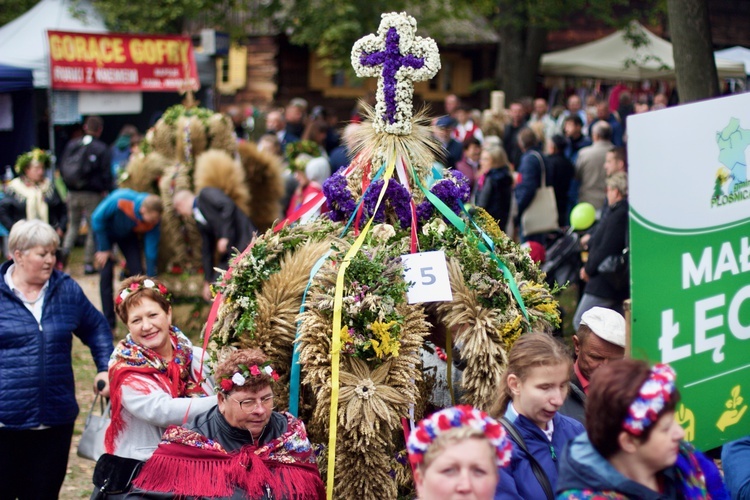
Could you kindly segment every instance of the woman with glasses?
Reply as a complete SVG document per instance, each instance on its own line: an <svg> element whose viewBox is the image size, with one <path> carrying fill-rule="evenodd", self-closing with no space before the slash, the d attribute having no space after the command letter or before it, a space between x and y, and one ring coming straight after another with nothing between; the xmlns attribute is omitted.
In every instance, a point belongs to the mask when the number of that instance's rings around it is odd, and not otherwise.
<svg viewBox="0 0 750 500"><path fill-rule="evenodd" d="M144 461L156 450L166 426L183 423L184 419L203 412L216 405L217 399L206 380L205 373L200 373L203 350L193 346L180 330L172 324L171 297L166 287L156 279L137 274L123 281L115 299L116 312L130 332L116 347L111 359L109 368L111 407L111 422L105 437L105 449L108 454Z"/></svg>
<svg viewBox="0 0 750 500"><path fill-rule="evenodd" d="M251 349L234 352L218 365L215 372L218 394L218 405L199 415L183 427L171 426L164 434L161 445L147 462L134 482L134 487L126 498L153 498L194 497L228 498L313 500L325 498L325 491L318 470L314 453L307 437L304 424L290 414L274 411L274 396L273 385L279 377L262 351Z"/></svg>

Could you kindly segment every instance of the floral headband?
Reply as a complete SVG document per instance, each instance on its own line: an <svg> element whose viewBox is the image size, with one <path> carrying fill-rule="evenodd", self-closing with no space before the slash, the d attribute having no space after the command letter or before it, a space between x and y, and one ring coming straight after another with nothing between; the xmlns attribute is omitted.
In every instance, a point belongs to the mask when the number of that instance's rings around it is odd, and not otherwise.
<svg viewBox="0 0 750 500"><path fill-rule="evenodd" d="M640 388L637 398L630 405L623 427L626 431L635 436L639 436L658 419L659 414L665 406L671 400L674 393L676 376L674 370L667 364L656 364L650 371L648 377Z"/></svg>
<svg viewBox="0 0 750 500"><path fill-rule="evenodd" d="M243 364L238 365L238 371L231 375L220 376L218 381L220 390L224 393L229 393L236 387L243 387L250 377L260 377L264 375L272 378L274 382L279 380L279 376L275 370L270 365L268 361L260 365L255 364L250 366Z"/></svg>
<svg viewBox="0 0 750 500"><path fill-rule="evenodd" d="M163 284L157 283L150 279L144 279L141 283L135 282L131 283L128 287L122 290L115 300L115 304L119 305L125 301L130 294L141 289L153 289L166 298L167 302L171 302L171 295Z"/></svg>
<svg viewBox="0 0 750 500"><path fill-rule="evenodd" d="M36 148L18 157L14 167L16 174L21 175L31 163L32 161L36 161L42 164L45 169L49 167L51 158L43 149Z"/></svg>
<svg viewBox="0 0 750 500"><path fill-rule="evenodd" d="M407 448L410 461L414 467L422 463L425 454L432 442L441 434L455 428L467 426L482 431L496 451L497 466L504 467L510 462L512 446L501 424L483 412L467 405L462 405L445 409L435 413L421 421L408 437Z"/></svg>

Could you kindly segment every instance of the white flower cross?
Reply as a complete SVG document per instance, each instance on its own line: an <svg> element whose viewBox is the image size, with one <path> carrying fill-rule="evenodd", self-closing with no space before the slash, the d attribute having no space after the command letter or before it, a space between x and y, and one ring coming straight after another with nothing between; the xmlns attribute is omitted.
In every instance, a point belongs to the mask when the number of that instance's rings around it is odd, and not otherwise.
<svg viewBox="0 0 750 500"><path fill-rule="evenodd" d="M407 135L411 133L413 82L427 80L435 76L441 65L437 45L433 39L416 36L416 20L405 13L387 13L382 15L377 35L371 34L360 39L354 44L350 59L358 77L378 77L378 87L376 96L375 119L373 126L376 131L399 135Z"/></svg>

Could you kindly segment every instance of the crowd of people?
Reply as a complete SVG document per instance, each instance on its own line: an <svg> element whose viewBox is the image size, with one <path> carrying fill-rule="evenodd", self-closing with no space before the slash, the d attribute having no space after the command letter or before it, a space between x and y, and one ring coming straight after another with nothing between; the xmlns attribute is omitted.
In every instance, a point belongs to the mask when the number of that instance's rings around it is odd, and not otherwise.
<svg viewBox="0 0 750 500"><path fill-rule="evenodd" d="M56 498L64 479L78 405L75 398L71 353L72 334L89 346L97 371L94 391L111 399L111 420L105 440L108 467L129 480L116 491L98 464L92 498L324 498L325 490L304 424L289 413L274 411L278 373L260 350L236 350L209 372L203 354L172 322L171 294L156 276L163 200L156 195L117 188L116 178L141 137L134 127L124 128L111 148L101 142L102 118L89 117L84 124L85 135L67 144L59 169L68 192L64 202L53 176L47 175L51 157L38 149L21 156L0 205L0 222L10 230L0 289L0 455L0 498ZM580 270L581 296L573 322L575 358L561 341L546 333L524 333L511 348L495 403L488 413L463 405L440 410L414 426L406 441L418 499L641 498L730 498L748 498L750 474L742 461L750 455L747 438L725 447L723 479L714 463L688 444L674 414L679 397L672 368L625 358L626 326L621 310L629 288L613 283L599 270L603 261L627 249L628 194L625 120L603 99L593 103L594 113L585 112L575 94L557 114L550 114L545 100L512 102L506 114L484 120L453 95L446 99L446 111L431 124L435 141L443 146L441 167L460 171L470 181L472 203L487 210L504 232L545 247L568 225L570 212L577 203L591 203L599 220L580 240L588 256ZM324 202L309 210L320 196L324 180L349 162L358 123L355 119L338 135L323 109L294 98L285 109L271 109L266 115L266 133L258 138L258 148L278 156L288 170L278 217L317 216L328 210ZM204 298L210 299L217 268L227 269L231 248L245 248L256 230L252 222L221 189L209 187L199 191L177 190L170 201L179 216L195 220L203 240ZM63 272L83 221L90 228L84 248L84 273L100 272L101 313L88 300L78 284ZM554 188L557 230L527 234L522 217L544 183ZM115 247L123 254L129 276L114 289ZM126 337L113 346L117 317L125 327ZM238 138L247 131L236 122Z"/></svg>

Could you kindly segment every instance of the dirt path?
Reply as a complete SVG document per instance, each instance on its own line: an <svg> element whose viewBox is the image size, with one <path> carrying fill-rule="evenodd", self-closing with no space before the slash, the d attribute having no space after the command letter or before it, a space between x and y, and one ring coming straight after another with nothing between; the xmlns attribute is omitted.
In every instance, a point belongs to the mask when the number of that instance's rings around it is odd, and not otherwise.
<svg viewBox="0 0 750 500"><path fill-rule="evenodd" d="M76 452L85 421L94 398L92 387L96 370L89 349L78 339L74 338L72 355L76 384L76 397L81 410L76 421L69 459L66 477L60 492L60 499L73 499L88 498L91 494L93 488L92 479L95 462L78 457ZM100 310L99 285L99 275L84 276L81 263L71 263L69 273L81 286L89 299Z"/></svg>

